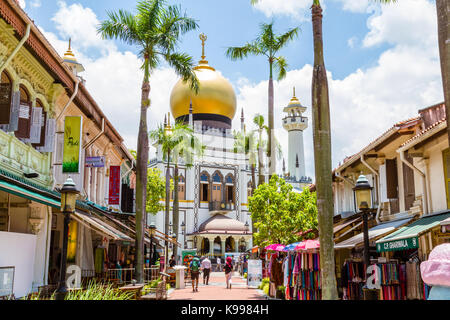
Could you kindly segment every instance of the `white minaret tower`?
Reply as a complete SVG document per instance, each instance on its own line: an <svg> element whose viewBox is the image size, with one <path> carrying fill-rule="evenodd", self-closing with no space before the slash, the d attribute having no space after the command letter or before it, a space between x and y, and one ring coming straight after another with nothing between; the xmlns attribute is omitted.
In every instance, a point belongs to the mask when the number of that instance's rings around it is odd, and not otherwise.
<svg viewBox="0 0 450 320"><path fill-rule="evenodd" d="M294 88L294 95L289 104L283 111L288 114L283 120L283 127L289 132L288 149L288 170L290 177L295 177L297 181L306 176L305 171L305 158L304 151L303 132L308 126L308 118L301 115L306 111L307 108L301 105L300 101L295 96L295 86Z"/></svg>

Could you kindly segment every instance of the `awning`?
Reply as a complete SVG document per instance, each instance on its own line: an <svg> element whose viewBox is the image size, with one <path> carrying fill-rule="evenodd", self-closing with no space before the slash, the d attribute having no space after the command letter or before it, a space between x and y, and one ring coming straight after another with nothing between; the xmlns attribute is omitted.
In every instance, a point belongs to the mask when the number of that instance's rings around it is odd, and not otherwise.
<svg viewBox="0 0 450 320"><path fill-rule="evenodd" d="M121 232L109 225L97 218L91 215L85 214L78 211L71 215L76 220L81 223L97 231L110 237L114 240L127 241L132 241L133 239Z"/></svg>
<svg viewBox="0 0 450 320"><path fill-rule="evenodd" d="M13 184L9 183L5 181L0 181L0 190L4 191L8 193L13 194L20 197L26 198L33 201L46 205L56 208L61 208L61 202L29 190Z"/></svg>
<svg viewBox="0 0 450 320"><path fill-rule="evenodd" d="M357 217L350 220L341 224L336 225L333 229L333 232L334 234L342 230L346 227L356 222L357 221L362 219L361 217Z"/></svg>
<svg viewBox="0 0 450 320"><path fill-rule="evenodd" d="M377 252L396 251L402 250L415 249L419 247L419 243L418 238L420 235L437 226L443 221L450 218L450 212L445 212L447 213L433 215L429 216L425 216L411 224L398 230L391 234L381 239L376 242Z"/></svg>
<svg viewBox="0 0 450 320"><path fill-rule="evenodd" d="M369 235L369 240L382 236L406 224L412 220L412 216L411 218L404 219L393 221L387 222L376 226L370 229L368 233ZM346 240L339 243L334 246L335 249L350 249L364 242L364 233L360 233Z"/></svg>

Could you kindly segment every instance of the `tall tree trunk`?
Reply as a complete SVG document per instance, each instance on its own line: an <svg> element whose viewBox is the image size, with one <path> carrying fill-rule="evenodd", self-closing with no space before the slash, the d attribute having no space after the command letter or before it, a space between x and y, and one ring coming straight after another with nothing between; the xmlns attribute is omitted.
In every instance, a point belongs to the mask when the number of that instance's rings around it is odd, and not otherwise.
<svg viewBox="0 0 450 320"><path fill-rule="evenodd" d="M252 178L251 183L251 187L252 197L256 188L256 184L255 169L255 165L253 164L251 164L251 176ZM256 232L256 228L255 226L256 220L252 218L252 232L253 234ZM254 239L254 235L252 235L253 243L253 244L255 243Z"/></svg>
<svg viewBox="0 0 450 320"><path fill-rule="evenodd" d="M272 70L272 64L271 62L270 67L269 91L268 94L269 99L268 106L269 106L268 110L269 134L268 141L269 175L269 180L276 172L276 156L275 145L274 122L274 90Z"/></svg>
<svg viewBox="0 0 450 320"><path fill-rule="evenodd" d="M442 79L446 109L447 122L450 123L450 20L449 22L450 14L450 0L436 0L437 17L438 27L438 37L440 57L441 67ZM448 140L450 146L450 126L447 126Z"/></svg>
<svg viewBox="0 0 450 320"><path fill-rule="evenodd" d="M165 235L169 235L170 210L170 151L168 151L167 156L166 180L166 189L165 210L165 220L164 233ZM167 248L168 244L168 240L165 240L165 248ZM165 257L165 266L168 262L168 257ZM165 250L165 256L167 252Z"/></svg>
<svg viewBox="0 0 450 320"><path fill-rule="evenodd" d="M148 80L144 80L142 87L140 124L139 126L136 168L137 173L136 176L136 242L135 246L136 250L136 272L135 274L137 283L142 283L144 279L143 277L144 273L144 224L146 213L147 174L149 151L149 145L147 125L147 112L150 102L149 98L150 90L150 84Z"/></svg>
<svg viewBox="0 0 450 320"><path fill-rule="evenodd" d="M262 142L262 130L260 127L259 132L258 152L258 186L259 186L265 183L265 179L263 169L264 171L263 159Z"/></svg>
<svg viewBox="0 0 450 320"><path fill-rule="evenodd" d="M314 43L314 65L312 87L313 121L315 166L315 170L317 194L318 222L320 243L320 265L322 272L322 300L337 300L338 298L335 270L333 233L333 206L332 183L331 145L330 124L330 115L327 76L324 61L323 50L322 27L322 10L320 4L314 4L312 7L312 16Z"/></svg>
<svg viewBox="0 0 450 320"><path fill-rule="evenodd" d="M175 162L174 171L174 193L173 214L173 232L176 236L176 239L178 243L178 237L179 215L179 204L178 183L178 174L179 169L177 164ZM178 246L174 244L173 254L174 254L176 261L178 261L177 255L178 253Z"/></svg>

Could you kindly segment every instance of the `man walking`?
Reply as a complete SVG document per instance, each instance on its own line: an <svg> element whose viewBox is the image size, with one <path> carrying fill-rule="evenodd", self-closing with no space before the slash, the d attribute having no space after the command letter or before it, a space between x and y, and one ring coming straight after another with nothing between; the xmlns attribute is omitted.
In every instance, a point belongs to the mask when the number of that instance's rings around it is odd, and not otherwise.
<svg viewBox="0 0 450 320"><path fill-rule="evenodd" d="M203 274L203 284L209 285L208 284L210 275L211 267L211 261L207 258L209 257L205 257L201 263L201 266Z"/></svg>
<svg viewBox="0 0 450 320"><path fill-rule="evenodd" d="M193 292L198 292L198 285L200 269L200 260L198 256L195 256L191 262L190 267L192 283L192 286Z"/></svg>

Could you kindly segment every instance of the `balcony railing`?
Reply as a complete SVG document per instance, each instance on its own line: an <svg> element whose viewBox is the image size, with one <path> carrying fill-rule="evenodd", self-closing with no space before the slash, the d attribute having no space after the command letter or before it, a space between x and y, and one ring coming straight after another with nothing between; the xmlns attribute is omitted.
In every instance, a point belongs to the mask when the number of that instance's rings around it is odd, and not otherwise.
<svg viewBox="0 0 450 320"><path fill-rule="evenodd" d="M212 211L231 211L235 210L235 204L232 202L213 201L209 203L209 210Z"/></svg>

